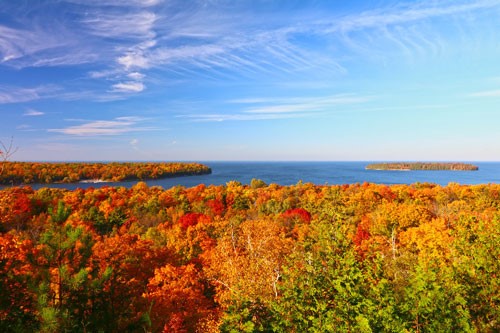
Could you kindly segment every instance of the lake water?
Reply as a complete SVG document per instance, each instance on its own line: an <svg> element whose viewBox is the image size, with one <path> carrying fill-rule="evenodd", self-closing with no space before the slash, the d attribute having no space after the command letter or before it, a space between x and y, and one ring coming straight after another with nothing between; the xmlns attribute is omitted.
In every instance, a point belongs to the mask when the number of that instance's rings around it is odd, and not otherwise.
<svg viewBox="0 0 500 333"><path fill-rule="evenodd" d="M467 184L500 183L500 162L484 162L472 163L479 167L479 171L389 171L365 170L365 166L370 162L201 162L212 168L212 174L206 175L173 178L145 181L150 186L160 186L164 188L180 185L190 187L201 184L212 185L223 185L232 180L238 181L244 184L249 184L252 178L260 179L269 184L274 183L282 185L288 185L295 184L300 181L321 185L328 184L347 184L369 182L381 184L406 184L427 182L445 185L451 182ZM33 188L49 187L70 189L109 186L121 186L130 187L137 183L135 180L131 182L105 183L54 184L32 185Z"/></svg>

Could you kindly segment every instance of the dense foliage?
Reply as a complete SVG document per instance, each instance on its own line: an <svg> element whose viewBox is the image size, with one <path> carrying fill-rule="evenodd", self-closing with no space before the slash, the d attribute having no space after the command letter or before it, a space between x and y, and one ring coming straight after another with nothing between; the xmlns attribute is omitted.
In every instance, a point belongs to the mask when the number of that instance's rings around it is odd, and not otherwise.
<svg viewBox="0 0 500 333"><path fill-rule="evenodd" d="M440 170L463 171L477 171L478 167L474 165L465 163L444 162L400 162L396 163L376 163L367 165L365 169L372 170Z"/></svg>
<svg viewBox="0 0 500 333"><path fill-rule="evenodd" d="M71 191L45 188L35 191L28 187L14 187L0 191L0 332L6 332L273 332L500 332L500 185L465 186L453 184L443 187L431 184L393 185L360 184L337 186L318 186L302 183L286 187L254 181L252 187L231 182L224 186L175 187L167 190L139 183L130 189L115 187Z"/></svg>
<svg viewBox="0 0 500 333"><path fill-rule="evenodd" d="M1 162L0 184L21 184L44 183L46 184L56 182L70 183L85 180L120 181L133 180L142 180L191 175L207 174L211 173L211 169L205 165L194 163L135 162L113 163L58 163L36 162L11 162L5 161Z"/></svg>

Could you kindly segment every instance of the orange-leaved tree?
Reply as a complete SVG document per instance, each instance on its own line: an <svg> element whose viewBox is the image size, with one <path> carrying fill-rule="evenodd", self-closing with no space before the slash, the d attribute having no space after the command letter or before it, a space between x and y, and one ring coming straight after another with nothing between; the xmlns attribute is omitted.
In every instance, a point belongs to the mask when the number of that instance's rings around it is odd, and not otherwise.
<svg viewBox="0 0 500 333"><path fill-rule="evenodd" d="M195 332L201 323L212 315L216 306L207 296L209 289L202 276L202 272L192 264L177 267L170 264L168 264L155 270L155 274L149 281L146 292L144 296L151 304L150 316L152 324L152 330L156 332L162 329L166 332L178 333L183 332Z"/></svg>

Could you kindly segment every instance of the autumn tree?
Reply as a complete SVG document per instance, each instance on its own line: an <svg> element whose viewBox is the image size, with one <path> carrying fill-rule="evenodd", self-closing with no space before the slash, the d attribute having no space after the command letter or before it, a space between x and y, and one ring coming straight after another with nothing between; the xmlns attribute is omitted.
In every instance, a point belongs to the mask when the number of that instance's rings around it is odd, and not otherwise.
<svg viewBox="0 0 500 333"><path fill-rule="evenodd" d="M26 331L35 331L38 326L36 318L35 293L30 289L30 282L33 278L34 268L31 264L28 259L34 252L32 241L22 239L17 235L11 233L5 234L0 234L0 331L5 332Z"/></svg>
<svg viewBox="0 0 500 333"><path fill-rule="evenodd" d="M151 306L149 313L152 324L152 330L156 332L159 331L176 333L187 332L195 332L199 324L214 311L214 304L207 295L208 293L208 285L202 275L202 272L192 264L184 265L178 267L168 264L155 270L155 274L149 281L144 297L150 302Z"/></svg>
<svg viewBox="0 0 500 333"><path fill-rule="evenodd" d="M99 324L96 330L102 330L107 332L118 331L136 331L146 329L151 326L150 314L151 302L142 295L147 289L148 282L155 274L155 269L175 261L174 256L168 247L159 248L154 246L153 242L149 240L142 240L138 235L117 233L116 235L106 237L96 243L92 249L91 265L96 272L98 278L103 280L103 285L94 301L96 312L95 322Z"/></svg>
<svg viewBox="0 0 500 333"><path fill-rule="evenodd" d="M438 185L426 183L403 185L352 184L333 186L309 184L254 186L231 182L223 186L174 187L166 190L140 182L131 188L115 187L71 191L51 188L10 187L0 190L0 332L116 332L121 331L180 332L500 332L499 270L500 185ZM62 177L61 171L44 165L38 177ZM163 170L161 166L144 164L159 175L178 170L174 164ZM9 173L17 174L29 166L8 162ZM98 165L85 165L85 175L99 175ZM77 166L67 165L68 170L81 176ZM124 175L133 169L133 165L125 165Z"/></svg>
<svg viewBox="0 0 500 333"><path fill-rule="evenodd" d="M267 219L243 221L234 218L224 227L224 234L218 240L217 246L210 252L205 254L206 259L205 272L217 291L216 300L225 312L223 316L221 330L225 332L233 331L257 332L269 330L269 319L270 311L268 307L272 300L279 297L278 285L282 275L282 268L286 255L292 251L292 240L288 238L282 226L278 222Z"/></svg>

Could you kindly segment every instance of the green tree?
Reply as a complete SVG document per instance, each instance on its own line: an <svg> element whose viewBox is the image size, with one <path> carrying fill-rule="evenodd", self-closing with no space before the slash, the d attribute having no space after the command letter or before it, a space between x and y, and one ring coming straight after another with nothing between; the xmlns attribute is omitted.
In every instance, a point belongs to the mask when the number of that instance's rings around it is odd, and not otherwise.
<svg viewBox="0 0 500 333"><path fill-rule="evenodd" d="M405 320L406 328L415 332L473 332L470 322L470 317L467 307L463 286L454 281L451 271L448 267L440 267L438 260L434 262L421 264L416 267L404 291L399 304L401 315Z"/></svg>
<svg viewBox="0 0 500 333"><path fill-rule="evenodd" d="M368 281L362 264L357 259L353 244L347 236L348 230L343 226L334 222L320 221L315 226L315 231L310 239L292 256L288 266L284 270L283 281L280 287L282 297L277 299L273 307L275 313L273 327L276 332L372 332L370 325L370 315L374 310L374 304L367 296Z"/></svg>
<svg viewBox="0 0 500 333"><path fill-rule="evenodd" d="M253 189L256 189L266 187L267 185L263 180L259 179L253 178L250 183L250 187Z"/></svg>
<svg viewBox="0 0 500 333"><path fill-rule="evenodd" d="M470 216L462 217L457 223L454 234L455 238L453 245L455 252L453 267L456 281L462 285L465 290L464 296L466 300L468 309L475 329L480 332L500 332L500 261L500 216L496 215L491 221L480 219Z"/></svg>
<svg viewBox="0 0 500 333"><path fill-rule="evenodd" d="M42 332L85 331L91 320L89 316L91 308L90 299L94 292L95 284L92 280L92 273L88 265L92 250L93 241L91 235L86 232L82 226L75 227L66 222L71 213L70 209L65 206L63 202L59 201L56 209L49 209L50 215L47 230L41 234L38 246L37 262L39 275L37 292L41 326Z"/></svg>

